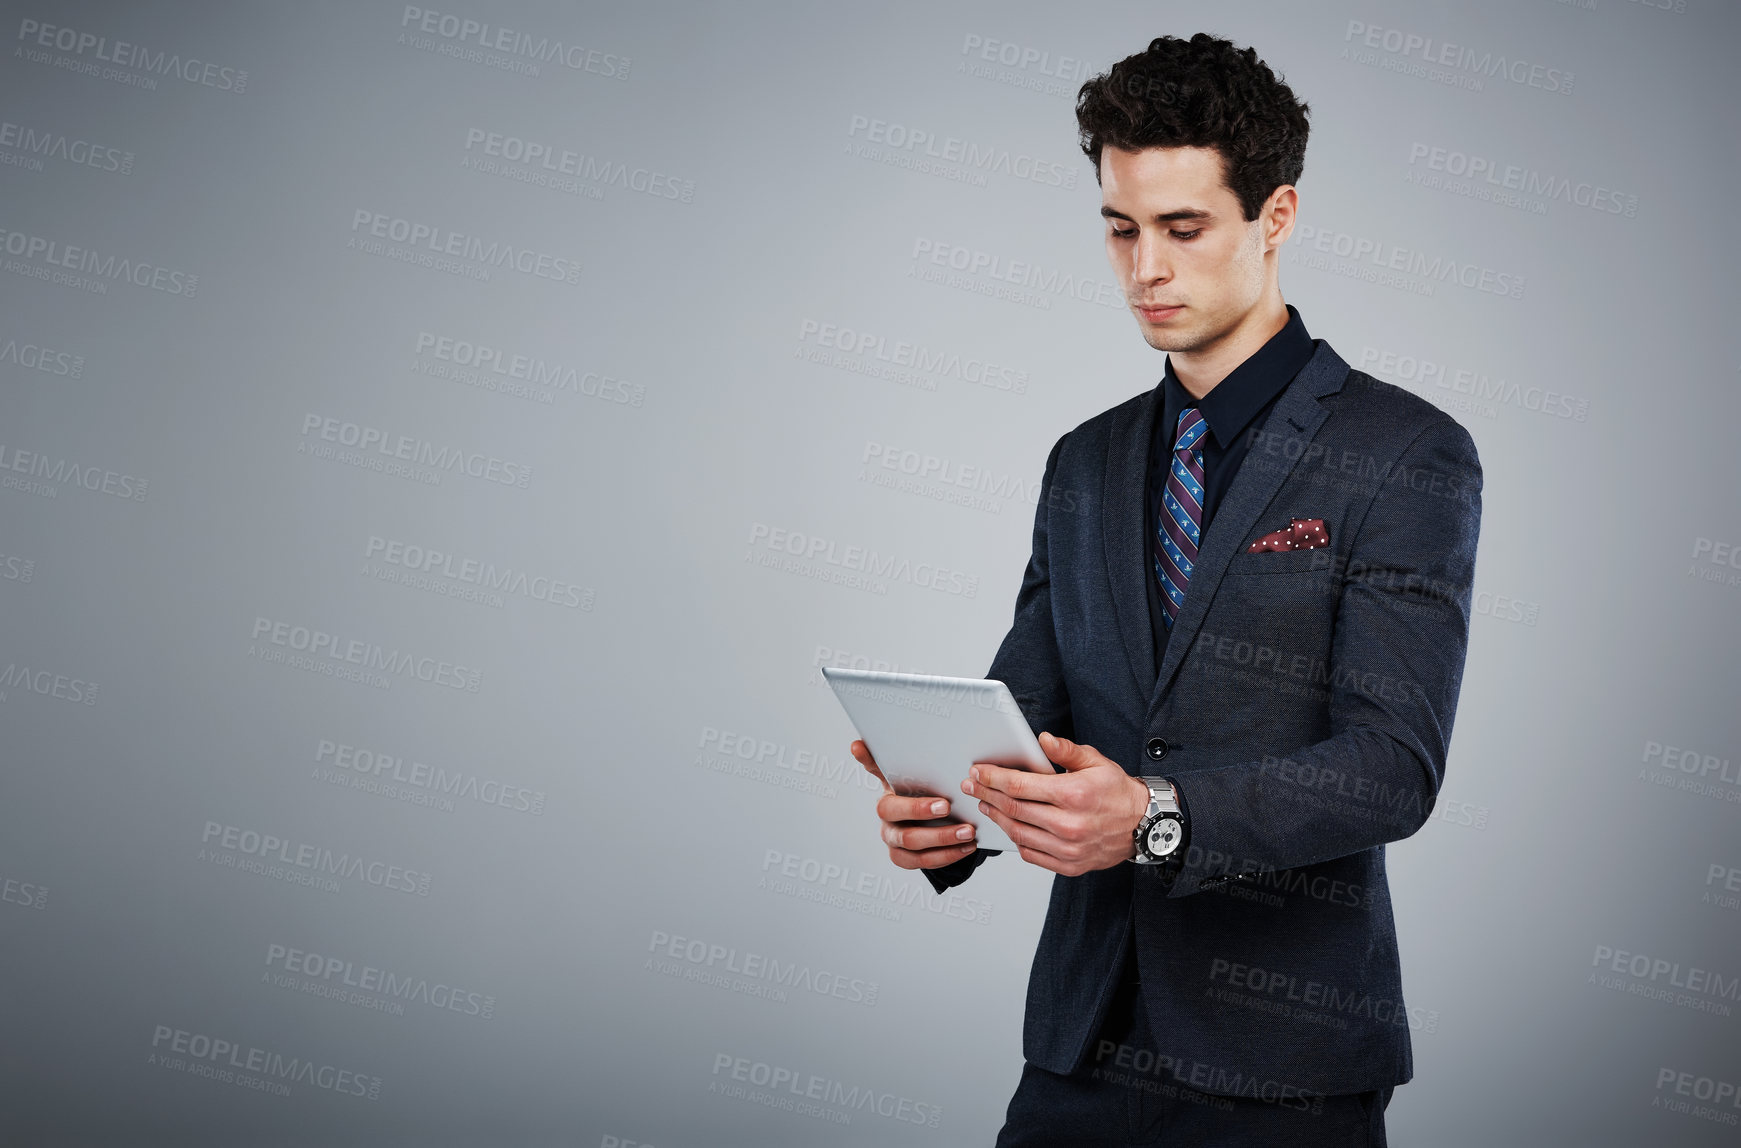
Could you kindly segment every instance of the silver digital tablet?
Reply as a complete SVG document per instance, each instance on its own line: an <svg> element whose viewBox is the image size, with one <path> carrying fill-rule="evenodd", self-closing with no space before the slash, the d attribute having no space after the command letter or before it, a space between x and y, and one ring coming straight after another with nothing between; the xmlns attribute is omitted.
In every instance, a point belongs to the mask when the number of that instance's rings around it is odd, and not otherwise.
<svg viewBox="0 0 1741 1148"><path fill-rule="evenodd" d="M1049 774L1056 773L1004 682L993 680L823 667L823 673L887 781L901 796L942 796L951 802L950 816L921 824L943 824L952 819L976 825L976 843L983 848L1015 851L1014 842L959 788L973 762L984 762Z"/></svg>

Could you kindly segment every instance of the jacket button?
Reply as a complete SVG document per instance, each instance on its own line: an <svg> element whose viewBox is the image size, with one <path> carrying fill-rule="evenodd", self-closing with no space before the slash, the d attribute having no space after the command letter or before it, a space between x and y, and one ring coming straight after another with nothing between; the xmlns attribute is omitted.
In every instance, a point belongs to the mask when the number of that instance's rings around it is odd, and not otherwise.
<svg viewBox="0 0 1741 1148"><path fill-rule="evenodd" d="M1152 760L1162 760L1168 753L1170 748L1166 740L1156 737L1148 740L1146 744L1146 754Z"/></svg>

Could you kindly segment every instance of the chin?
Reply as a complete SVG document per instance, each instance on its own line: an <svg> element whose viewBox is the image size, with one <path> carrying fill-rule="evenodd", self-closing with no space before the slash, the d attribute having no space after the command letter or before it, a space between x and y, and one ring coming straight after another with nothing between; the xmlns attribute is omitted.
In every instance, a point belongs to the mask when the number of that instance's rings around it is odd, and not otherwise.
<svg viewBox="0 0 1741 1148"><path fill-rule="evenodd" d="M1187 352L1197 349L1201 342L1197 332L1157 327L1151 325L1139 317L1139 325L1146 342L1155 350Z"/></svg>

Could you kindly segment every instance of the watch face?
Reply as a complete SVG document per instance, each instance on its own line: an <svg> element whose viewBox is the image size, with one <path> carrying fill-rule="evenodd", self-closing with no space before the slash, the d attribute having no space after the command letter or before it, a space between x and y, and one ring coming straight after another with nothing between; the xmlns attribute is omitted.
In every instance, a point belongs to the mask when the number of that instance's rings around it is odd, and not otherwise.
<svg viewBox="0 0 1741 1148"><path fill-rule="evenodd" d="M1149 828L1147 839L1147 848L1152 855L1167 856L1177 848L1182 838L1182 829L1179 821L1170 817L1162 817Z"/></svg>

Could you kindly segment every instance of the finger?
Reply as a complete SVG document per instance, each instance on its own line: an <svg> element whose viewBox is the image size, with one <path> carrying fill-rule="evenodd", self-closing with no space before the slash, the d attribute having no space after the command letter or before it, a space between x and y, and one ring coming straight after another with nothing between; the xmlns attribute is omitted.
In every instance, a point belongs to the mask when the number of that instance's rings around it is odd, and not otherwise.
<svg viewBox="0 0 1741 1148"><path fill-rule="evenodd" d="M1088 827L1083 815L1067 803L1070 796L1067 792L1055 794L1057 803L1021 799L995 789L981 788L978 794L982 806L990 804L1014 819L1043 828L1060 838L1073 839Z"/></svg>
<svg viewBox="0 0 1741 1148"><path fill-rule="evenodd" d="M878 778L881 782L886 792L894 792L893 788L876 764L866 744L861 740L854 740L849 748L852 755L863 765L867 772Z"/></svg>
<svg viewBox="0 0 1741 1148"><path fill-rule="evenodd" d="M1074 856L1074 847L1046 830L1027 822L1019 820L992 805L982 802L979 810L993 820L1019 847L1048 854L1065 862Z"/></svg>
<svg viewBox="0 0 1741 1148"><path fill-rule="evenodd" d="M1018 847L1017 851L1022 860L1062 875L1071 876L1080 875L1072 865L1052 855L1026 847Z"/></svg>
<svg viewBox="0 0 1741 1148"><path fill-rule="evenodd" d="M852 742L849 748L853 757L869 770L879 772L876 763L865 742L860 739Z"/></svg>
<svg viewBox="0 0 1741 1148"><path fill-rule="evenodd" d="M948 815L950 807L947 799L928 796L903 796L890 792L878 799L876 810L878 817L885 822L928 820Z"/></svg>
<svg viewBox="0 0 1741 1148"><path fill-rule="evenodd" d="M972 790L972 795L977 797L982 807L989 803L1006 814L1021 820L1027 820L1021 814L1022 809L1035 803L1023 801L1008 794L982 786Z"/></svg>
<svg viewBox="0 0 1741 1148"><path fill-rule="evenodd" d="M969 780L976 782L976 786L994 789L1015 797L1031 800L1047 800L1047 794L1058 775L1048 777L1023 770L1010 768L989 763L975 763L970 767ZM984 797L980 792L973 795Z"/></svg>
<svg viewBox="0 0 1741 1148"><path fill-rule="evenodd" d="M888 846L915 852L943 848L951 848L975 841L975 826L965 822L936 826L900 822L894 823L885 822L882 827L882 839Z"/></svg>
<svg viewBox="0 0 1741 1148"><path fill-rule="evenodd" d="M903 869L932 869L951 864L973 853L976 846L971 841L964 845L941 848L913 851L891 847L889 851L892 862Z"/></svg>
<svg viewBox="0 0 1741 1148"><path fill-rule="evenodd" d="M1048 759L1067 770L1077 770L1096 764L1103 760L1102 756L1092 748L1049 733L1042 733L1039 737L1039 742Z"/></svg>
<svg viewBox="0 0 1741 1148"><path fill-rule="evenodd" d="M1082 813L1058 805L1018 799L994 790L985 790L981 797L980 808L991 806L1012 819L1044 830L1061 840L1076 840L1088 826Z"/></svg>

